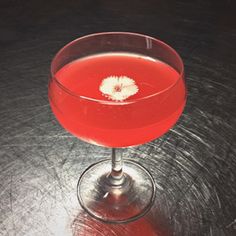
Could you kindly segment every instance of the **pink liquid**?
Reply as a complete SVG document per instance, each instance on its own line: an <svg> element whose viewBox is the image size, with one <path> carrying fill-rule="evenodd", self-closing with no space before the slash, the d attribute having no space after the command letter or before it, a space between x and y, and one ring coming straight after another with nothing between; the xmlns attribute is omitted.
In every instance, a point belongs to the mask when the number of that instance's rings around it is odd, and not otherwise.
<svg viewBox="0 0 236 236"><path fill-rule="evenodd" d="M55 115L63 127L76 136L85 141L103 146L114 147L123 147L137 145L147 142L159 137L170 129L176 122L181 114L185 104L185 98L186 94L183 80L179 78L179 73L168 65L160 61L134 54L100 54L76 60L64 66L57 72L55 76L60 83L75 95L72 95L62 89L54 79L51 80L49 87L49 96L52 109ZM134 80L138 88L138 92L123 101L113 101L108 99L99 89L103 79L110 76L126 76Z"/></svg>

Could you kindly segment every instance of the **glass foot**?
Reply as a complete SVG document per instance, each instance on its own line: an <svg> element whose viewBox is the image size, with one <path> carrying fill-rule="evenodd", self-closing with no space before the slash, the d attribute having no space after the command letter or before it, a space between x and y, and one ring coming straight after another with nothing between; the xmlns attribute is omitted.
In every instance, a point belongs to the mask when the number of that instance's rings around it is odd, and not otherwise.
<svg viewBox="0 0 236 236"><path fill-rule="evenodd" d="M123 177L117 181L113 182L110 174L111 170L111 160L104 160L90 166L90 167L85 170L78 181L77 192L78 199L81 205L89 214L97 219L110 223L124 223L136 220L148 212L153 203L155 196L155 186L154 181L150 173L146 169L136 162L128 160L124 160L123 173Z"/></svg>

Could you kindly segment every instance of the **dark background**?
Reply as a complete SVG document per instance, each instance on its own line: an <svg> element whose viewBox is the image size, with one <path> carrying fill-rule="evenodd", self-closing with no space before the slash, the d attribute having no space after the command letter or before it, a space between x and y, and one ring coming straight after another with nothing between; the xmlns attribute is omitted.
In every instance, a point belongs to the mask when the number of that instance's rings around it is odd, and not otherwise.
<svg viewBox="0 0 236 236"><path fill-rule="evenodd" d="M114 1L110 0L65 1L29 1L12 0L0 2L0 222L0 235L21 236L102 235L115 236L137 235L216 236L236 236L236 161L235 132L236 54L236 9L233 1L147 0ZM109 157L110 150L85 143L72 136L60 127L50 110L47 98L47 85L50 63L54 55L63 45L76 38L87 34L102 31L129 31L147 34L161 39L176 49L184 60L188 90L188 101L184 112L176 126L161 138L145 145L124 150L123 154L125 158L134 158L148 168L156 179L157 193L155 204L151 211L142 219L126 225L107 225L93 220L82 211L76 199L76 185L79 176L85 168L96 161Z"/></svg>

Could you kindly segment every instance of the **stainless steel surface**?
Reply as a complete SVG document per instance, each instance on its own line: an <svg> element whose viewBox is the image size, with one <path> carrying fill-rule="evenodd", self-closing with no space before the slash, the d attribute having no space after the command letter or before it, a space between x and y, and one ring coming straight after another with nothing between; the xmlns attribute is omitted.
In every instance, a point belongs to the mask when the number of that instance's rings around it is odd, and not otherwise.
<svg viewBox="0 0 236 236"><path fill-rule="evenodd" d="M67 236L94 235L105 236L160 235L193 236L191 235L227 236L236 235L236 192L235 181L236 177L235 116L235 97L236 91L235 80L236 68L235 64L236 38L235 15L232 1L132 1L128 2L99 0L101 1L33 1L29 2L11 1L2 1L0 11L1 24L0 85L0 235L19 236ZM105 224L92 219L81 210L76 197L76 185L81 172L92 163L109 157L110 150L82 142L65 131L59 126L50 110L47 99L47 84L50 61L59 48L74 38L88 33L109 30L135 31L152 35L161 39L177 49L184 60L186 71L186 80L189 92L186 108L177 125L169 132L159 139L141 146L124 150L124 157L133 158L150 170L156 181L157 193L154 207L145 217L135 222L124 225Z"/></svg>

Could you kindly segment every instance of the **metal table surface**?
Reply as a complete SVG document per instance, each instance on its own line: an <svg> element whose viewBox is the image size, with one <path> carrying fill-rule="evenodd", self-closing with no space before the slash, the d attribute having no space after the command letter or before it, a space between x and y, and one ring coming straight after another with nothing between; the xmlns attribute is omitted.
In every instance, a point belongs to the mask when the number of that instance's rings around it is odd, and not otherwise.
<svg viewBox="0 0 236 236"><path fill-rule="evenodd" d="M235 80L236 68L235 63L236 21L233 1L193 1L153 0L143 1L139 0L121 1L92 0L82 1L23 1L11 0L0 2L0 50L0 148L0 235L19 236L76 236L85 235L114 236L151 235L166 236L170 235L183 236L225 236L236 235L236 203L235 114L235 95L236 91ZM155 178L157 189L155 204L146 216L132 223L116 225L102 223L92 219L80 208L76 195L76 186L78 178L84 169L96 161L109 157L111 150L82 142L68 133L58 124L50 110L47 98L47 84L50 62L54 54L66 43L82 35L101 31L128 31L144 33L161 39L176 49L184 60L188 90L188 101L183 114L174 128L161 138L141 146L123 150L124 157L133 158L149 169Z"/></svg>

